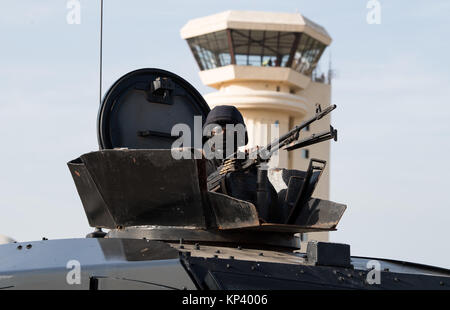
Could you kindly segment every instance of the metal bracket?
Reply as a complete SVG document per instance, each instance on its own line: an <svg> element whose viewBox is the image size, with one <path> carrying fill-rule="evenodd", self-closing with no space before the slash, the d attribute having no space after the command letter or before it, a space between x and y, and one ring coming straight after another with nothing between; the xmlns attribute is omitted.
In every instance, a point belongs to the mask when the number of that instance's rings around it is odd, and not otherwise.
<svg viewBox="0 0 450 310"><path fill-rule="evenodd" d="M164 138L168 139L175 140L181 137L183 135L172 135L168 133L158 131L150 130L140 130L142 131L138 131L137 134L140 137L157 137Z"/></svg>
<svg viewBox="0 0 450 310"><path fill-rule="evenodd" d="M290 212L286 222L286 224L293 224L297 219L300 214L303 207L310 199L314 191L316 185L326 165L326 161L317 159L311 159L308 168L305 178L294 205Z"/></svg>
<svg viewBox="0 0 450 310"><path fill-rule="evenodd" d="M147 100L151 102L155 102L165 104L172 104L171 96L171 92L175 89L174 84L170 78L165 78L157 77L150 85L150 89L147 93Z"/></svg>

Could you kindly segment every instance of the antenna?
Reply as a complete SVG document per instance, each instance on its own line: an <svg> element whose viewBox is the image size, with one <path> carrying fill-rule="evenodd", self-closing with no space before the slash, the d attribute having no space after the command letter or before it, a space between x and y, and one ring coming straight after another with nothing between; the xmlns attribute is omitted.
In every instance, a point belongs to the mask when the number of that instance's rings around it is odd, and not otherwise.
<svg viewBox="0 0 450 310"><path fill-rule="evenodd" d="M102 101L102 49L103 29L103 0L100 0L100 52L99 70L99 105L101 105Z"/></svg>
<svg viewBox="0 0 450 310"><path fill-rule="evenodd" d="M332 66L332 53L330 49L329 52L329 62L328 66L329 64L328 75L328 84L330 84L331 86L332 80L334 77L334 72Z"/></svg>

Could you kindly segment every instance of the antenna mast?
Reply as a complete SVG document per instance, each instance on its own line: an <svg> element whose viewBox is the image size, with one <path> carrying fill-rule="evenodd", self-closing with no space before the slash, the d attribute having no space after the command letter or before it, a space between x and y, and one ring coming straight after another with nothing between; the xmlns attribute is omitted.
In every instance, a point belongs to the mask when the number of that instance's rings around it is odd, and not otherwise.
<svg viewBox="0 0 450 310"><path fill-rule="evenodd" d="M100 0L100 45L100 51L99 78L99 105L101 105L102 101L102 49L103 29L103 0Z"/></svg>
<svg viewBox="0 0 450 310"><path fill-rule="evenodd" d="M329 61L328 78L328 84L332 85L332 81L334 77L334 73L332 65L332 53L330 49L329 54Z"/></svg>

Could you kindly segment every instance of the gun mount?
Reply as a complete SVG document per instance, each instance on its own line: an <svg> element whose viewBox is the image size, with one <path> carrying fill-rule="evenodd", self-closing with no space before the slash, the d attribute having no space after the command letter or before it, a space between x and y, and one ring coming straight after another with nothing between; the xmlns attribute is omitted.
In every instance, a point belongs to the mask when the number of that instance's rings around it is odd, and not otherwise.
<svg viewBox="0 0 450 310"><path fill-rule="evenodd" d="M107 93L100 109L98 121L100 151L88 153L68 163L73 178L91 227L111 229L105 237L140 238L167 241L177 241L181 239L187 242L234 243L261 246L299 248L301 244L295 234L300 233L334 230L347 206L311 197L321 173L311 168L306 171L279 169L269 171L268 178L277 188L279 215L271 221L264 221L261 213L250 200L234 195L209 191L207 187L206 161L201 150L193 148L187 149L194 155L192 159L174 159L171 153L172 142L179 137L171 135L172 127L180 122L194 129L194 116L200 116L204 122L209 110L207 104L194 88L183 79L169 72L157 69L141 69L130 73L119 79ZM239 186L238 176L233 184Z"/></svg>

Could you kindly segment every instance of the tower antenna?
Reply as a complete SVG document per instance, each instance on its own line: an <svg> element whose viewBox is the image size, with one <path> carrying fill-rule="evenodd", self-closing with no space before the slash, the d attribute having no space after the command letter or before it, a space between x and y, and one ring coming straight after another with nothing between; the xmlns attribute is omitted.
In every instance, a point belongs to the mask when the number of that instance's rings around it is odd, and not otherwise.
<svg viewBox="0 0 450 310"><path fill-rule="evenodd" d="M102 101L102 49L103 29L103 0L100 0L100 52L99 59L100 57L99 66L99 105L101 105Z"/></svg>
<svg viewBox="0 0 450 310"><path fill-rule="evenodd" d="M330 49L329 52L329 62L328 66L329 64L328 73L328 84L332 85L332 80L334 77L334 73L332 65L332 53Z"/></svg>

